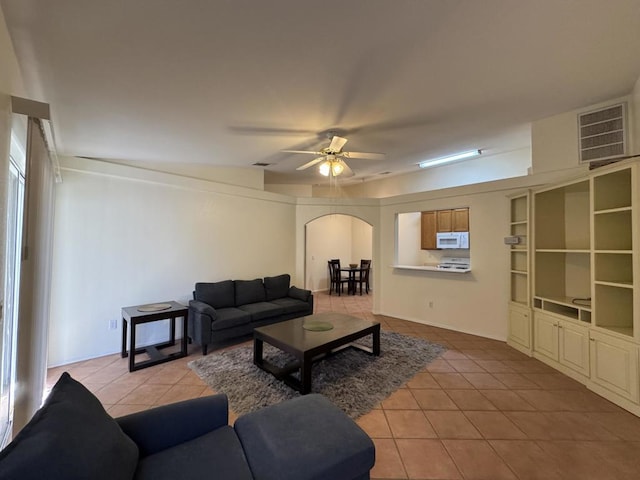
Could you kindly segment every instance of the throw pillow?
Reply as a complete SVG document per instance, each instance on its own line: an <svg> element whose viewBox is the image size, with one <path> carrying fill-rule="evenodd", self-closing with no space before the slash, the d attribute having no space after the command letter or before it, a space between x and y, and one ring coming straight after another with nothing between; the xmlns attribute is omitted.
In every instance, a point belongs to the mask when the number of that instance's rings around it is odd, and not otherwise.
<svg viewBox="0 0 640 480"><path fill-rule="evenodd" d="M235 291L234 282L231 280L227 280L223 281L210 283L200 282L195 284L194 299L208 304L215 308L220 308L235 307Z"/></svg>
<svg viewBox="0 0 640 480"><path fill-rule="evenodd" d="M264 285L266 293L266 300L269 301L285 297L288 295L290 284L290 274L284 274L277 276L264 278Z"/></svg>
<svg viewBox="0 0 640 480"><path fill-rule="evenodd" d="M252 280L235 280L235 286L236 298L235 296L236 306L240 306L260 302L264 302L266 298L265 290L262 279L256 279Z"/></svg>
<svg viewBox="0 0 640 480"><path fill-rule="evenodd" d="M39 480L45 478L49 480L132 480L138 459L138 447L121 429L114 419L107 414L100 402L91 392L65 372L53 388L45 403L15 438L0 454L0 479Z"/></svg>

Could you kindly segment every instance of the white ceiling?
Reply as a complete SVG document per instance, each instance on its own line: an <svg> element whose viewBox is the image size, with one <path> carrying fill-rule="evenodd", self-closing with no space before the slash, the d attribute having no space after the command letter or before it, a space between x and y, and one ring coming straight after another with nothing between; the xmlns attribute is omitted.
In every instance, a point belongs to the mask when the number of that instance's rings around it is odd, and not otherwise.
<svg viewBox="0 0 640 480"><path fill-rule="evenodd" d="M640 74L640 0L321 0L55 0L0 0L28 90L32 98L50 103L59 154L125 160L249 167L255 162L267 162L266 183L321 183L316 167L300 172L294 169L315 157L279 152L284 149L318 149L328 145L325 132L333 129L350 139L344 150L387 153L387 160L348 160L358 179L373 179L380 173L412 171L420 160L465 149L481 148L490 153L521 147L529 142L528 125L531 121L630 93Z"/></svg>

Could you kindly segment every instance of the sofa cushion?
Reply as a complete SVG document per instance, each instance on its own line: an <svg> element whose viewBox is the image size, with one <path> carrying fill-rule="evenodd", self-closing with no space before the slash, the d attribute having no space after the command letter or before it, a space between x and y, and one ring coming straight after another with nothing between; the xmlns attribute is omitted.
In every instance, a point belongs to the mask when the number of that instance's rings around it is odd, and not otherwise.
<svg viewBox="0 0 640 480"><path fill-rule="evenodd" d="M303 312L310 309L310 305L307 302L289 297L282 298L276 299L270 302L279 306L283 308L283 313L290 313Z"/></svg>
<svg viewBox="0 0 640 480"><path fill-rule="evenodd" d="M288 295L290 284L290 274L284 274L277 276L264 278L264 284L266 295L266 300L269 301L285 297Z"/></svg>
<svg viewBox="0 0 640 480"><path fill-rule="evenodd" d="M91 392L65 372L56 383L44 404L15 438L0 454L0 478L28 480L32 479L63 480L88 479L103 480L130 480L133 476L138 460L138 449L135 443L125 435L115 420L107 414L100 402Z"/></svg>
<svg viewBox="0 0 640 480"><path fill-rule="evenodd" d="M282 307L270 302L258 302L240 306L237 308L248 313L251 315L251 321L258 321L270 318L282 314L284 310Z"/></svg>
<svg viewBox="0 0 640 480"><path fill-rule="evenodd" d="M235 306L239 306L253 303L266 301L266 297L264 285L262 279L257 279L253 280L235 280Z"/></svg>
<svg viewBox="0 0 640 480"><path fill-rule="evenodd" d="M241 325L250 323L251 319L251 315L247 312L233 307L231 308L225 308L217 309L216 312L217 319L212 323L211 328L212 331L221 330L234 327Z"/></svg>
<svg viewBox="0 0 640 480"><path fill-rule="evenodd" d="M235 293L234 282L231 280L219 281L221 282L207 283L202 282L195 285L194 299L208 304L217 309L220 308L231 307L235 307Z"/></svg>
<svg viewBox="0 0 640 480"><path fill-rule="evenodd" d="M289 290L288 295L289 297L307 302L308 301L311 294L310 290L301 289L297 287L293 286L291 286Z"/></svg>
<svg viewBox="0 0 640 480"><path fill-rule="evenodd" d="M201 480L211 478L249 480L253 478L249 468L241 445L231 426L224 426L194 439L146 457L140 460L135 476L135 480L160 480L164 479Z"/></svg>

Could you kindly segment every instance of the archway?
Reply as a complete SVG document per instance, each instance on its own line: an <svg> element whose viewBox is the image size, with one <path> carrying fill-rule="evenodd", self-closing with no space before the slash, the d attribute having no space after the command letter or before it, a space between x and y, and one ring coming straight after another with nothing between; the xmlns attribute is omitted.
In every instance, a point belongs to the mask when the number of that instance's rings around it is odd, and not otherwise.
<svg viewBox="0 0 640 480"><path fill-rule="evenodd" d="M329 277L327 263L329 259L339 258L342 264L359 263L361 259L372 259L373 243L373 229L372 225L355 216L342 214L330 214L316 218L305 225L305 288L315 291L329 290Z"/></svg>

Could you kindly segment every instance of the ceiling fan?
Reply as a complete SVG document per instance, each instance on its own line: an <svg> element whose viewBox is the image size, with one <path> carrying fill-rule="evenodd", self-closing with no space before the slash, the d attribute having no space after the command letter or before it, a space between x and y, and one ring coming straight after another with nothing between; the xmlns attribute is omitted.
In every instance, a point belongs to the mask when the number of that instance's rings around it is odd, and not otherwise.
<svg viewBox="0 0 640 480"><path fill-rule="evenodd" d="M335 177L344 173L348 176L353 176L353 172L343 159L349 158L366 159L374 159L381 160L385 158L385 154L378 153L350 152L343 151L342 149L348 140L345 138L329 133L327 138L331 138L331 142L329 146L318 151L294 150L283 150L283 152L319 155L317 158L297 168L297 170L304 170L321 162L319 170L322 175Z"/></svg>

